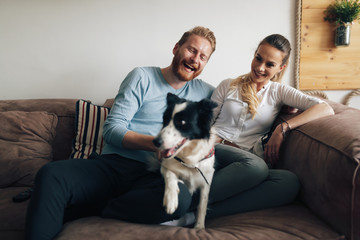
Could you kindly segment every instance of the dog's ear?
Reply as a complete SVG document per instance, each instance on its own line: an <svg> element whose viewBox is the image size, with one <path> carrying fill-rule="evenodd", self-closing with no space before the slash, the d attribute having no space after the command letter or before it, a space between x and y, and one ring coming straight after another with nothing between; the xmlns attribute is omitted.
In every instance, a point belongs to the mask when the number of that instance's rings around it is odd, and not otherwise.
<svg viewBox="0 0 360 240"><path fill-rule="evenodd" d="M174 105L176 104L185 102L186 100L182 98L180 98L176 95L169 92L167 95L167 103L168 107L170 105Z"/></svg>
<svg viewBox="0 0 360 240"><path fill-rule="evenodd" d="M163 115L163 127L164 127L169 124L169 123L171 119L172 113L178 97L175 95L171 93L168 93L167 96L167 107Z"/></svg>
<svg viewBox="0 0 360 240"><path fill-rule="evenodd" d="M168 105L173 105L177 102L178 102L180 98L176 95L169 92L167 95L167 105L170 106Z"/></svg>
<svg viewBox="0 0 360 240"><path fill-rule="evenodd" d="M213 118L213 109L217 107L218 105L217 103L209 99L202 99L198 104L199 113L199 117L198 122L199 120L199 125L203 130L203 131L206 136L206 137L210 137L210 135L209 130L210 130Z"/></svg>
<svg viewBox="0 0 360 240"><path fill-rule="evenodd" d="M219 105L215 102L209 99L206 98L202 100L198 103L204 108L202 109L206 109L207 111L211 111Z"/></svg>
<svg viewBox="0 0 360 240"><path fill-rule="evenodd" d="M176 95L169 92L167 95L167 107L163 115L163 126L165 126L170 122L172 115L172 114L175 104L181 103L187 101L184 99L180 98Z"/></svg>

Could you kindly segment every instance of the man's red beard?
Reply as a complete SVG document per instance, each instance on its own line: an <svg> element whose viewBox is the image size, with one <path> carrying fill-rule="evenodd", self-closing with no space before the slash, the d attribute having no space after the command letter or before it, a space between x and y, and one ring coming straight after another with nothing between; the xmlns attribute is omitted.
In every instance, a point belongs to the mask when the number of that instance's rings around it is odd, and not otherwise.
<svg viewBox="0 0 360 240"><path fill-rule="evenodd" d="M180 62L180 58L179 54L176 54L173 59L172 64L172 70L176 77L183 81L188 81L192 80L198 76L199 74L200 76L201 71L197 70L197 68L196 67L194 71L192 71L192 74L190 74L186 72L182 72L180 69L180 67L184 67L185 62L183 61Z"/></svg>

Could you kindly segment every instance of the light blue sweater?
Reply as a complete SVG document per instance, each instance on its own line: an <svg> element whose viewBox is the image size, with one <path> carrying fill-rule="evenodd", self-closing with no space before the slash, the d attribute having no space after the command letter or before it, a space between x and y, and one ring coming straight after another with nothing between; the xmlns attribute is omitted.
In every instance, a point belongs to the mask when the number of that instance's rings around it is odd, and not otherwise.
<svg viewBox="0 0 360 240"><path fill-rule="evenodd" d="M215 88L199 79L195 79L188 82L180 89L175 90L167 83L162 74L160 68L156 67L143 67L141 68L136 68L130 72L124 80L121 85L103 129L103 133L105 144L102 154L117 154L121 156L139 161L144 162L150 157L154 156L154 152L127 149L122 146L122 141L125 134L130 130L140 133L154 136L158 134L162 126L162 117L166 107L166 97L168 92L175 94L179 97L194 101L198 101L204 98L209 98Z"/></svg>

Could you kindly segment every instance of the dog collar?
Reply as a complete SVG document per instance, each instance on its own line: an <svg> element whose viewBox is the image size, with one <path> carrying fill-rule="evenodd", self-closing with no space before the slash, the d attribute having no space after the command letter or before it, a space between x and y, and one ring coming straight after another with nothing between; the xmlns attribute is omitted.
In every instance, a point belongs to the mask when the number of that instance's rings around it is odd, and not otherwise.
<svg viewBox="0 0 360 240"><path fill-rule="evenodd" d="M196 169L202 176L207 184L209 185L209 183L206 178L202 171L197 167L193 165L190 165L186 163L181 159L180 158L175 156L174 159L178 161L184 166L190 168ZM215 152L214 146L210 151L204 158L199 161L201 161L205 160L213 156L214 156Z"/></svg>
<svg viewBox="0 0 360 240"><path fill-rule="evenodd" d="M213 147L208 154L208 155L205 156L201 161L211 157L214 156L215 152L215 148Z"/></svg>

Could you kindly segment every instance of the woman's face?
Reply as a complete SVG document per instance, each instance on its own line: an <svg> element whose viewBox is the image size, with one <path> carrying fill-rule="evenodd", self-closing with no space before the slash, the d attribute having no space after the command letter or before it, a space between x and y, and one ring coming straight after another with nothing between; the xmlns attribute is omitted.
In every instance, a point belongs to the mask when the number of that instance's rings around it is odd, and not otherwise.
<svg viewBox="0 0 360 240"><path fill-rule="evenodd" d="M251 77L253 81L257 84L257 90L259 90L271 80L274 76L276 74L283 70L286 65L281 65L284 57L284 53L276 48L269 44L265 43L260 45L255 54L251 64Z"/></svg>

